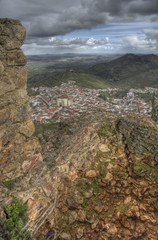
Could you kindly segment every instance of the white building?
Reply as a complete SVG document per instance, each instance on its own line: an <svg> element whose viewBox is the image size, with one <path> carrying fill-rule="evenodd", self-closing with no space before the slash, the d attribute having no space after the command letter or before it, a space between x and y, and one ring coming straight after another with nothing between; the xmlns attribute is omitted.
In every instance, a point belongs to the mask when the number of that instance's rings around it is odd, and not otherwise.
<svg viewBox="0 0 158 240"><path fill-rule="evenodd" d="M68 107L72 105L73 103L73 98L69 96L68 97L66 96L60 96L62 97L58 97L56 100L56 104L58 107L63 106L64 107Z"/></svg>

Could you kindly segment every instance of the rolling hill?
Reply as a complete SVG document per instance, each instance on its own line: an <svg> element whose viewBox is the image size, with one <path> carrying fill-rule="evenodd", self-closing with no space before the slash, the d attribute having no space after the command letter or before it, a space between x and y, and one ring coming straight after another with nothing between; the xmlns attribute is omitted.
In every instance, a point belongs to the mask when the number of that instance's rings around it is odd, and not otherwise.
<svg viewBox="0 0 158 240"><path fill-rule="evenodd" d="M152 54L150 55L140 55L128 54L113 60L109 62L95 65L89 68L88 72L97 76L104 80L107 84L111 84L116 86L119 87L143 87L147 86L154 87L158 87L158 56Z"/></svg>
<svg viewBox="0 0 158 240"><path fill-rule="evenodd" d="M31 56L27 57L28 61L27 67L28 69L28 90L30 94L31 87L35 87L44 86L51 87L59 85L63 82L68 82L66 81L72 80L76 81L77 85L84 87L91 88L99 88L116 87L125 89L134 88L154 87L158 88L158 56L154 55L140 55L128 54L121 57L117 55L113 56L97 55L68 55L56 56L52 55L36 56Z"/></svg>
<svg viewBox="0 0 158 240"><path fill-rule="evenodd" d="M53 87L59 85L63 82L66 82L70 80L74 80L79 85L83 87L94 88L105 88L111 86L111 84L106 84L106 81L99 77L88 72L91 66L100 63L104 63L112 60L118 57L120 55L92 55L70 54L61 55L37 55L27 56L27 60L28 80L27 85L29 93L31 87L37 87L42 86Z"/></svg>

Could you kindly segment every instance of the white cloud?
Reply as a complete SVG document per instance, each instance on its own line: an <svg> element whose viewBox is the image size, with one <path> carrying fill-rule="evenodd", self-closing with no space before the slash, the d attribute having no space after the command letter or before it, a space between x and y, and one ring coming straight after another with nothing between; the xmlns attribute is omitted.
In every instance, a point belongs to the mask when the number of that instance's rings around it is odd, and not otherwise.
<svg viewBox="0 0 158 240"><path fill-rule="evenodd" d="M143 31L146 36L148 40L155 40L158 44L158 29L144 29L144 31Z"/></svg>
<svg viewBox="0 0 158 240"><path fill-rule="evenodd" d="M47 49L48 52L51 53L61 53L70 52L70 50L74 52L79 52L81 53L85 51L89 52L89 53L94 51L94 52L98 51L102 49L111 49L112 47L110 41L108 37L106 37L103 39L99 40L92 38L76 38L64 39L55 37L51 37L51 38L47 39L49 38L42 39L44 38L38 38L35 44L33 39L27 40L26 43L23 48L26 54L30 54L30 50L29 49L35 48L37 52L42 52Z"/></svg>
<svg viewBox="0 0 158 240"><path fill-rule="evenodd" d="M151 49L149 50L155 49L155 41L150 39L140 37L136 35L132 36L126 36L122 37L124 43L126 47L132 48L135 49L140 50Z"/></svg>
<svg viewBox="0 0 158 240"><path fill-rule="evenodd" d="M98 40L94 38L72 38L66 39L54 37L48 38L40 38L36 39L36 44L34 43L34 39L31 39L27 41L23 48L26 54L30 54L30 49L35 49L35 52L42 53L45 51L45 53L67 53L71 52L80 53L95 53L99 52L102 53L123 53L127 52L140 53L158 53L158 31L153 29L146 29L142 32L145 34L140 36L138 35L120 36L120 41L110 40L108 36L103 39Z"/></svg>

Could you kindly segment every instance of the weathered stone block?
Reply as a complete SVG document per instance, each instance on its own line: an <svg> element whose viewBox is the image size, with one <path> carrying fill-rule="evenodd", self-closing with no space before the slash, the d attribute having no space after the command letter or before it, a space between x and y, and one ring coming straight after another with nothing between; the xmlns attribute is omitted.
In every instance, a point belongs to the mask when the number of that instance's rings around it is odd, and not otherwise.
<svg viewBox="0 0 158 240"><path fill-rule="evenodd" d="M5 95L5 97L1 96L0 97L0 108L7 106L11 105L9 104L14 104L15 107L13 108L16 108L20 106L21 105L26 104L24 103L28 102L27 91L24 89L20 89L16 90L11 93L12 92L7 92Z"/></svg>
<svg viewBox="0 0 158 240"><path fill-rule="evenodd" d="M4 157L0 154L0 163L1 167L6 161L6 158Z"/></svg>
<svg viewBox="0 0 158 240"><path fill-rule="evenodd" d="M14 139L15 147L16 148L14 148L16 153L22 153L23 148L21 147L23 147L23 143L26 141L26 137L21 134L17 133Z"/></svg>
<svg viewBox="0 0 158 240"><path fill-rule="evenodd" d="M9 120L10 114L8 110L9 109L3 108L5 109L1 109L0 112L0 125L1 125L5 123Z"/></svg>
<svg viewBox="0 0 158 240"><path fill-rule="evenodd" d="M9 164L4 168L3 173L4 174L8 173L18 168L19 164L20 163L12 163L14 164Z"/></svg>
<svg viewBox="0 0 158 240"><path fill-rule="evenodd" d="M21 51L23 50L20 50L16 51L7 53L7 65L10 66L22 66L26 65L27 61L26 62L26 58L23 52Z"/></svg>
<svg viewBox="0 0 158 240"><path fill-rule="evenodd" d="M33 138L28 141L24 143L23 147L23 151L25 152L32 151L36 149L40 149L41 147L39 141L35 136L34 138Z"/></svg>
<svg viewBox="0 0 158 240"><path fill-rule="evenodd" d="M1 45L7 50L11 50L18 49L22 46L23 42L16 39L8 39L8 37L6 36L0 36L0 45Z"/></svg>
<svg viewBox="0 0 158 240"><path fill-rule="evenodd" d="M9 76L9 74L2 73L0 77L0 96L4 95L8 92L10 92L14 90L15 90L16 87L12 79L12 76Z"/></svg>
<svg viewBox="0 0 158 240"><path fill-rule="evenodd" d="M4 70L4 66L2 62L0 60L0 74L2 74Z"/></svg>
<svg viewBox="0 0 158 240"><path fill-rule="evenodd" d="M25 104L19 105L19 106L18 110L17 108L14 114L13 121L16 121L16 119L19 119L20 122L23 122L28 120L31 119L32 110L30 106L28 101L26 101Z"/></svg>
<svg viewBox="0 0 158 240"><path fill-rule="evenodd" d="M8 36L10 39L10 41L18 41L16 40L23 41L25 39L26 35L26 31L25 29L21 24L19 20L14 20L6 18L2 18L1 20L0 18L0 36Z"/></svg>
<svg viewBox="0 0 158 240"><path fill-rule="evenodd" d="M7 67L5 71L0 75L0 96L6 94L8 91L11 94L10 92L16 89L23 88L27 89L26 88L27 76L27 72L25 67L17 67L13 68L11 67Z"/></svg>
<svg viewBox="0 0 158 240"><path fill-rule="evenodd" d="M23 172L25 172L25 173L30 171L38 164L42 161L43 161L43 157L42 157L41 153L35 153L31 158L29 155L29 158L23 161L22 166Z"/></svg>
<svg viewBox="0 0 158 240"><path fill-rule="evenodd" d="M17 67L15 71L14 83L17 89L21 88L25 88L26 90L27 84L27 72L26 67Z"/></svg>
<svg viewBox="0 0 158 240"><path fill-rule="evenodd" d="M2 140L0 138L0 152L2 149Z"/></svg>
<svg viewBox="0 0 158 240"><path fill-rule="evenodd" d="M32 121L33 120L30 120L23 122L20 127L19 131L21 131L19 132L23 134L27 137L31 137L33 134L35 130L35 127Z"/></svg>

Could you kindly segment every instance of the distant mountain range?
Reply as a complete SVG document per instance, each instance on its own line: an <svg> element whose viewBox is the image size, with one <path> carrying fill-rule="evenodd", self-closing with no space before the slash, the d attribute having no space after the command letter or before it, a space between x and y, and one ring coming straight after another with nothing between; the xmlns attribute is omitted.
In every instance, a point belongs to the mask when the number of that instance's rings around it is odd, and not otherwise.
<svg viewBox="0 0 158 240"><path fill-rule="evenodd" d="M132 87L143 87L147 86L154 87L158 87L158 56L152 54L148 55L140 55L128 54L113 60L109 62L105 63L98 64L93 66L88 69L88 72L97 76L101 78L108 84L112 83L111 84L116 86L123 87L127 86Z"/></svg>
<svg viewBox="0 0 158 240"><path fill-rule="evenodd" d="M76 81L77 84L83 87L93 88L97 88L116 87L125 89L134 88L154 87L158 88L158 56L152 54L148 55L141 55L127 54L123 56L114 55L116 56L94 55L50 55L28 56L28 90L32 87L43 86L53 87L54 86L59 85L63 82L66 82L70 80Z"/></svg>

